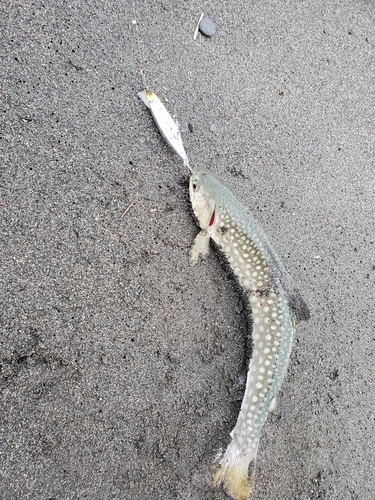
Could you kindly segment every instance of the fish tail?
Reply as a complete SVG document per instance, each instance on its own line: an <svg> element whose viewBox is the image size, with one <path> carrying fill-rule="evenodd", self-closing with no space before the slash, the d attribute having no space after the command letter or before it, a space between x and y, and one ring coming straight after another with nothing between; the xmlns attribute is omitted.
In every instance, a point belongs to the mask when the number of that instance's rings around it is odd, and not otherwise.
<svg viewBox="0 0 375 500"><path fill-rule="evenodd" d="M240 446L232 440L227 449L224 456L221 460L219 469L215 472L211 483L213 487L222 487L229 497L235 500L250 500L252 495L254 482L255 461L256 457L258 444L254 443L254 449ZM249 474L249 466L251 461L253 464Z"/></svg>

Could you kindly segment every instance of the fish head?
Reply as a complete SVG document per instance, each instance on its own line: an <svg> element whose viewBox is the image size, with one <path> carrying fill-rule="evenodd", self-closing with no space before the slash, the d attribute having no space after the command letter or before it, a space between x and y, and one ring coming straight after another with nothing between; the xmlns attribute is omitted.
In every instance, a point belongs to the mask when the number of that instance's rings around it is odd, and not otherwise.
<svg viewBox="0 0 375 500"><path fill-rule="evenodd" d="M193 210L201 228L205 230L214 226L216 221L215 214L215 209L217 201L218 187L220 184L210 173L204 170L194 170L190 178L189 192Z"/></svg>

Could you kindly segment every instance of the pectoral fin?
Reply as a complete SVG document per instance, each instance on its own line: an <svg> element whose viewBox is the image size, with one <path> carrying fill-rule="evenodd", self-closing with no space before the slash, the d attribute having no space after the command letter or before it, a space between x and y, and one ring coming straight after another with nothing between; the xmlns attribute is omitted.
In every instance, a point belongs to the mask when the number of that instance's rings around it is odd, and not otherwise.
<svg viewBox="0 0 375 500"><path fill-rule="evenodd" d="M210 237L206 231L201 231L196 237L193 245L190 251L190 256L192 263L196 263L201 255L203 257L208 254L209 250L209 243Z"/></svg>

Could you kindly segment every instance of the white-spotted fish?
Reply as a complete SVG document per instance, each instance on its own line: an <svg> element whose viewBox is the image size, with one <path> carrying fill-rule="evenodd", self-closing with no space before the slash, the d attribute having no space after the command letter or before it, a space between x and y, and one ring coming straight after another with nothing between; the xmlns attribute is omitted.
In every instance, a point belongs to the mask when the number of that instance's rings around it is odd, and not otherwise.
<svg viewBox="0 0 375 500"><path fill-rule="evenodd" d="M252 495L254 480L255 462L262 428L268 413L275 407L276 397L286 373L292 346L295 325L298 321L309 318L309 312L281 262L264 233L247 209L211 174L203 170L194 170L190 179L190 197L193 209L202 230L197 236L191 251L191 257L194 262L208 251L210 238L217 244L226 257L244 292L252 318L252 356L249 367L245 392L240 412L235 426L230 435L231 441L214 474L211 486L222 486L228 495L235 500L249 500Z"/></svg>
<svg viewBox="0 0 375 500"><path fill-rule="evenodd" d="M180 131L177 124L173 119L157 95L152 92L147 92L146 90L138 93L139 97L150 110L156 124L160 132L166 141L170 146L178 155L183 161L185 166L187 166L190 170L189 161L182 142Z"/></svg>

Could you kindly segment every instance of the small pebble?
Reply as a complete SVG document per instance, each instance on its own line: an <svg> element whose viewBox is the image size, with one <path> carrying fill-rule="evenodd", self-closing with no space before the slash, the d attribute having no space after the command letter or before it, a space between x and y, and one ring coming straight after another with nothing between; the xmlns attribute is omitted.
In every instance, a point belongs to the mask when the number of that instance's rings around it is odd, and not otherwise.
<svg viewBox="0 0 375 500"><path fill-rule="evenodd" d="M205 17L204 17L201 22L199 26L199 29L202 34L208 37L212 37L215 31L215 28L213 23L209 18Z"/></svg>
<svg viewBox="0 0 375 500"><path fill-rule="evenodd" d="M212 132L216 132L216 126L213 124L211 124L210 127L210 131Z"/></svg>

